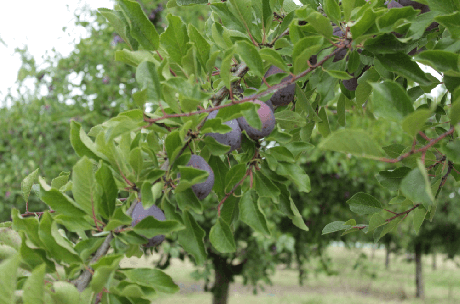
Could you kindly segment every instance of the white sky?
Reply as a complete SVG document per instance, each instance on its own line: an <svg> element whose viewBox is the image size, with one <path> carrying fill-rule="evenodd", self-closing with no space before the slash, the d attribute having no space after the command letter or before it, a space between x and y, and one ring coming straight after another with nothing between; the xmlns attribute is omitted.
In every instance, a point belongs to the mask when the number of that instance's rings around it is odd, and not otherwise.
<svg viewBox="0 0 460 304"><path fill-rule="evenodd" d="M101 7L113 8L113 1L109 0L82 0L78 1L64 0L28 0L16 1L2 1L0 8L0 38L5 42L7 46L0 43L0 65L1 69L0 78L0 103L1 103L8 89L14 86L17 78L17 73L21 64L19 56L14 54L14 49L26 45L38 64L42 62L41 58L47 51L51 51L53 47L60 53L64 55L69 54L73 48L74 40L82 37L86 34L85 31L74 26L74 13L76 9L87 5L94 9ZM62 31L63 26L71 29L66 33Z"/></svg>
<svg viewBox="0 0 460 304"><path fill-rule="evenodd" d="M0 38L5 42L7 46L0 43L0 104L2 104L8 88L14 87L17 77L17 73L20 67L20 57L14 53L14 49L26 45L28 46L29 51L34 57L38 66L42 61L41 57L54 48L64 56L70 53L73 48L75 41L85 36L86 32L81 28L74 27L74 13L76 9L88 5L94 10L100 7L113 8L113 0L44 0L40 1L34 0L28 0L16 1L12 1L2 1L0 12ZM62 27L67 27L69 31L63 32ZM424 67L424 70L428 72L432 68ZM434 89L431 94L436 94ZM437 77L440 75L433 74Z"/></svg>

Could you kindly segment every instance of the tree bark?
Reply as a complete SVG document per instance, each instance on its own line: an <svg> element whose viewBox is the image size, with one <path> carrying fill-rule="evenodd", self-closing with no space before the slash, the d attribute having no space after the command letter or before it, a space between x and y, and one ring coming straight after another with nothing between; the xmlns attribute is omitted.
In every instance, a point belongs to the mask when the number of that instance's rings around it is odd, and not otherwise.
<svg viewBox="0 0 460 304"><path fill-rule="evenodd" d="M213 259L214 268L215 272L215 276L214 285L212 289L213 299L213 304L228 304L230 281L231 283L232 275L230 268L225 259L219 256L215 256Z"/></svg>
<svg viewBox="0 0 460 304"><path fill-rule="evenodd" d="M436 252L433 252L432 255L432 269L434 272L437 268L437 256Z"/></svg>
<svg viewBox="0 0 460 304"><path fill-rule="evenodd" d="M417 242L415 244L415 263L416 271L415 275L416 291L416 298L419 298L424 299L425 295L424 290L424 284L422 268L422 244Z"/></svg>
<svg viewBox="0 0 460 304"><path fill-rule="evenodd" d="M390 261L391 245L391 239L389 235L387 234L384 239L385 241L385 269L388 270L389 270Z"/></svg>

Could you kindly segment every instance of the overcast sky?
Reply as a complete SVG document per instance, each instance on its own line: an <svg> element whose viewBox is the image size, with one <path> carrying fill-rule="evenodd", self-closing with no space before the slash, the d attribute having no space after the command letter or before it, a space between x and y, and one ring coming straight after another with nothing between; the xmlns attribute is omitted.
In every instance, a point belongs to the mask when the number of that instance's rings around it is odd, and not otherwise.
<svg viewBox="0 0 460 304"><path fill-rule="evenodd" d="M64 55L69 53L73 48L74 40L79 38L86 34L84 30L79 29L74 26L74 12L79 8L88 5L94 10L100 7L113 8L113 1L109 0L44 0L40 1L34 0L23 0L21 1L2 1L0 12L0 38L4 41L7 46L0 43L0 60L1 64L0 83L0 101L3 100L8 88L15 84L18 70L20 66L20 57L14 54L14 49L26 45L28 46L30 52L38 63L41 63L41 58L47 51L51 51L53 47L60 53ZM70 29L67 33L63 32L62 27L66 27Z"/></svg>
<svg viewBox="0 0 460 304"><path fill-rule="evenodd" d="M114 1L110 0L44 0L40 1L34 0L24 0L20 1L2 1L0 12L0 37L6 44L6 46L0 43L0 60L1 64L0 83L0 105L3 101L9 87L14 87L17 77L17 73L20 66L20 60L19 56L14 54L14 49L26 45L38 64L42 62L41 58L54 47L57 51L65 56L73 49L74 41L85 36L86 32L82 29L74 26L74 13L77 9L87 5L92 9L96 9L100 7L113 8ZM63 32L63 27L67 27L69 31Z"/></svg>

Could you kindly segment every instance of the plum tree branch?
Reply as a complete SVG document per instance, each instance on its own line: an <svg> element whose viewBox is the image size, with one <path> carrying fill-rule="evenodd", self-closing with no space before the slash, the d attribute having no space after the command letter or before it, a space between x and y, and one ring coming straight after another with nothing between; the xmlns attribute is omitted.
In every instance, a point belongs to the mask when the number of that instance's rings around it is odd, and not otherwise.
<svg viewBox="0 0 460 304"><path fill-rule="evenodd" d="M190 112L166 115L161 117L154 118L150 118L144 117L144 121L149 123L148 127L152 124L165 119L183 117L188 117L199 114L212 111L231 106L235 104L241 103L259 98L269 94L277 90L284 88L298 80L314 70L318 67L323 65L326 61L333 57L344 48L348 47L347 43L343 45L335 50L330 54L325 56L322 60L311 66L306 70L302 72L288 80L272 86L263 92L242 99L238 101L234 101L231 103L223 105L218 105L225 97L230 91L225 87L219 90L211 99L215 105L215 106L208 109ZM246 73L248 69L246 65L242 63L234 75L241 78ZM239 76L240 73L242 76Z"/></svg>
<svg viewBox="0 0 460 304"><path fill-rule="evenodd" d="M110 243L114 236L111 230L102 244L97 250L90 262L90 264L94 263L103 256L106 255L110 247ZM91 281L92 277L92 269L90 268L85 270L79 277L72 282L77 288L81 292L88 286ZM125 213L130 217L132 213L137 202L137 200L136 199Z"/></svg>
<svg viewBox="0 0 460 304"><path fill-rule="evenodd" d="M431 140L428 144L421 148L417 149L411 149L409 152L405 153L394 159L382 158L378 158L379 161L381 161L389 163L395 163L399 162L413 154L427 151L430 148L434 145L441 140L454 132L453 126L450 130L442 134L438 137L436 138Z"/></svg>

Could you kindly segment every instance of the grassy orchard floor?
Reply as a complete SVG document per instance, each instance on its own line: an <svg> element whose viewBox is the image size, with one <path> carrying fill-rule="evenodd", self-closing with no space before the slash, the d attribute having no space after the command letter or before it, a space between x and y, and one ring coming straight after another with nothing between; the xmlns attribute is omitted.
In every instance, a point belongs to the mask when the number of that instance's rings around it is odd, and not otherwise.
<svg viewBox="0 0 460 304"><path fill-rule="evenodd" d="M387 303L420 304L460 303L460 268L456 267L452 261L443 261L444 256L438 254L437 259L438 270L432 271L431 266L432 256L424 256L425 291L426 297L425 301L415 299L415 285L414 280L415 264L404 262L404 255L395 258L392 254L389 272L384 269L384 249L376 249L371 260L371 249L348 249L337 247L330 247L327 252L332 260L333 270L340 270L339 276L328 276L324 274L315 275L315 266L310 266L308 278L303 286L298 286L298 276L296 270L285 270L281 265L272 279L274 286L266 286L264 292L260 291L257 295L252 295L252 287L242 285L242 279L238 278L230 287L230 304L249 303L284 304L288 303L299 304L368 304ZM153 303L166 304L180 303L195 304L206 304L212 302L211 294L203 291L203 281L195 281L190 275L194 270L192 263L174 260L166 271L176 282L182 290L175 295L163 294ZM133 258L123 260L122 267L151 267L159 256L155 255L146 258ZM362 252L367 253L368 257L355 271L353 266ZM377 277L373 279L365 273L375 273Z"/></svg>

